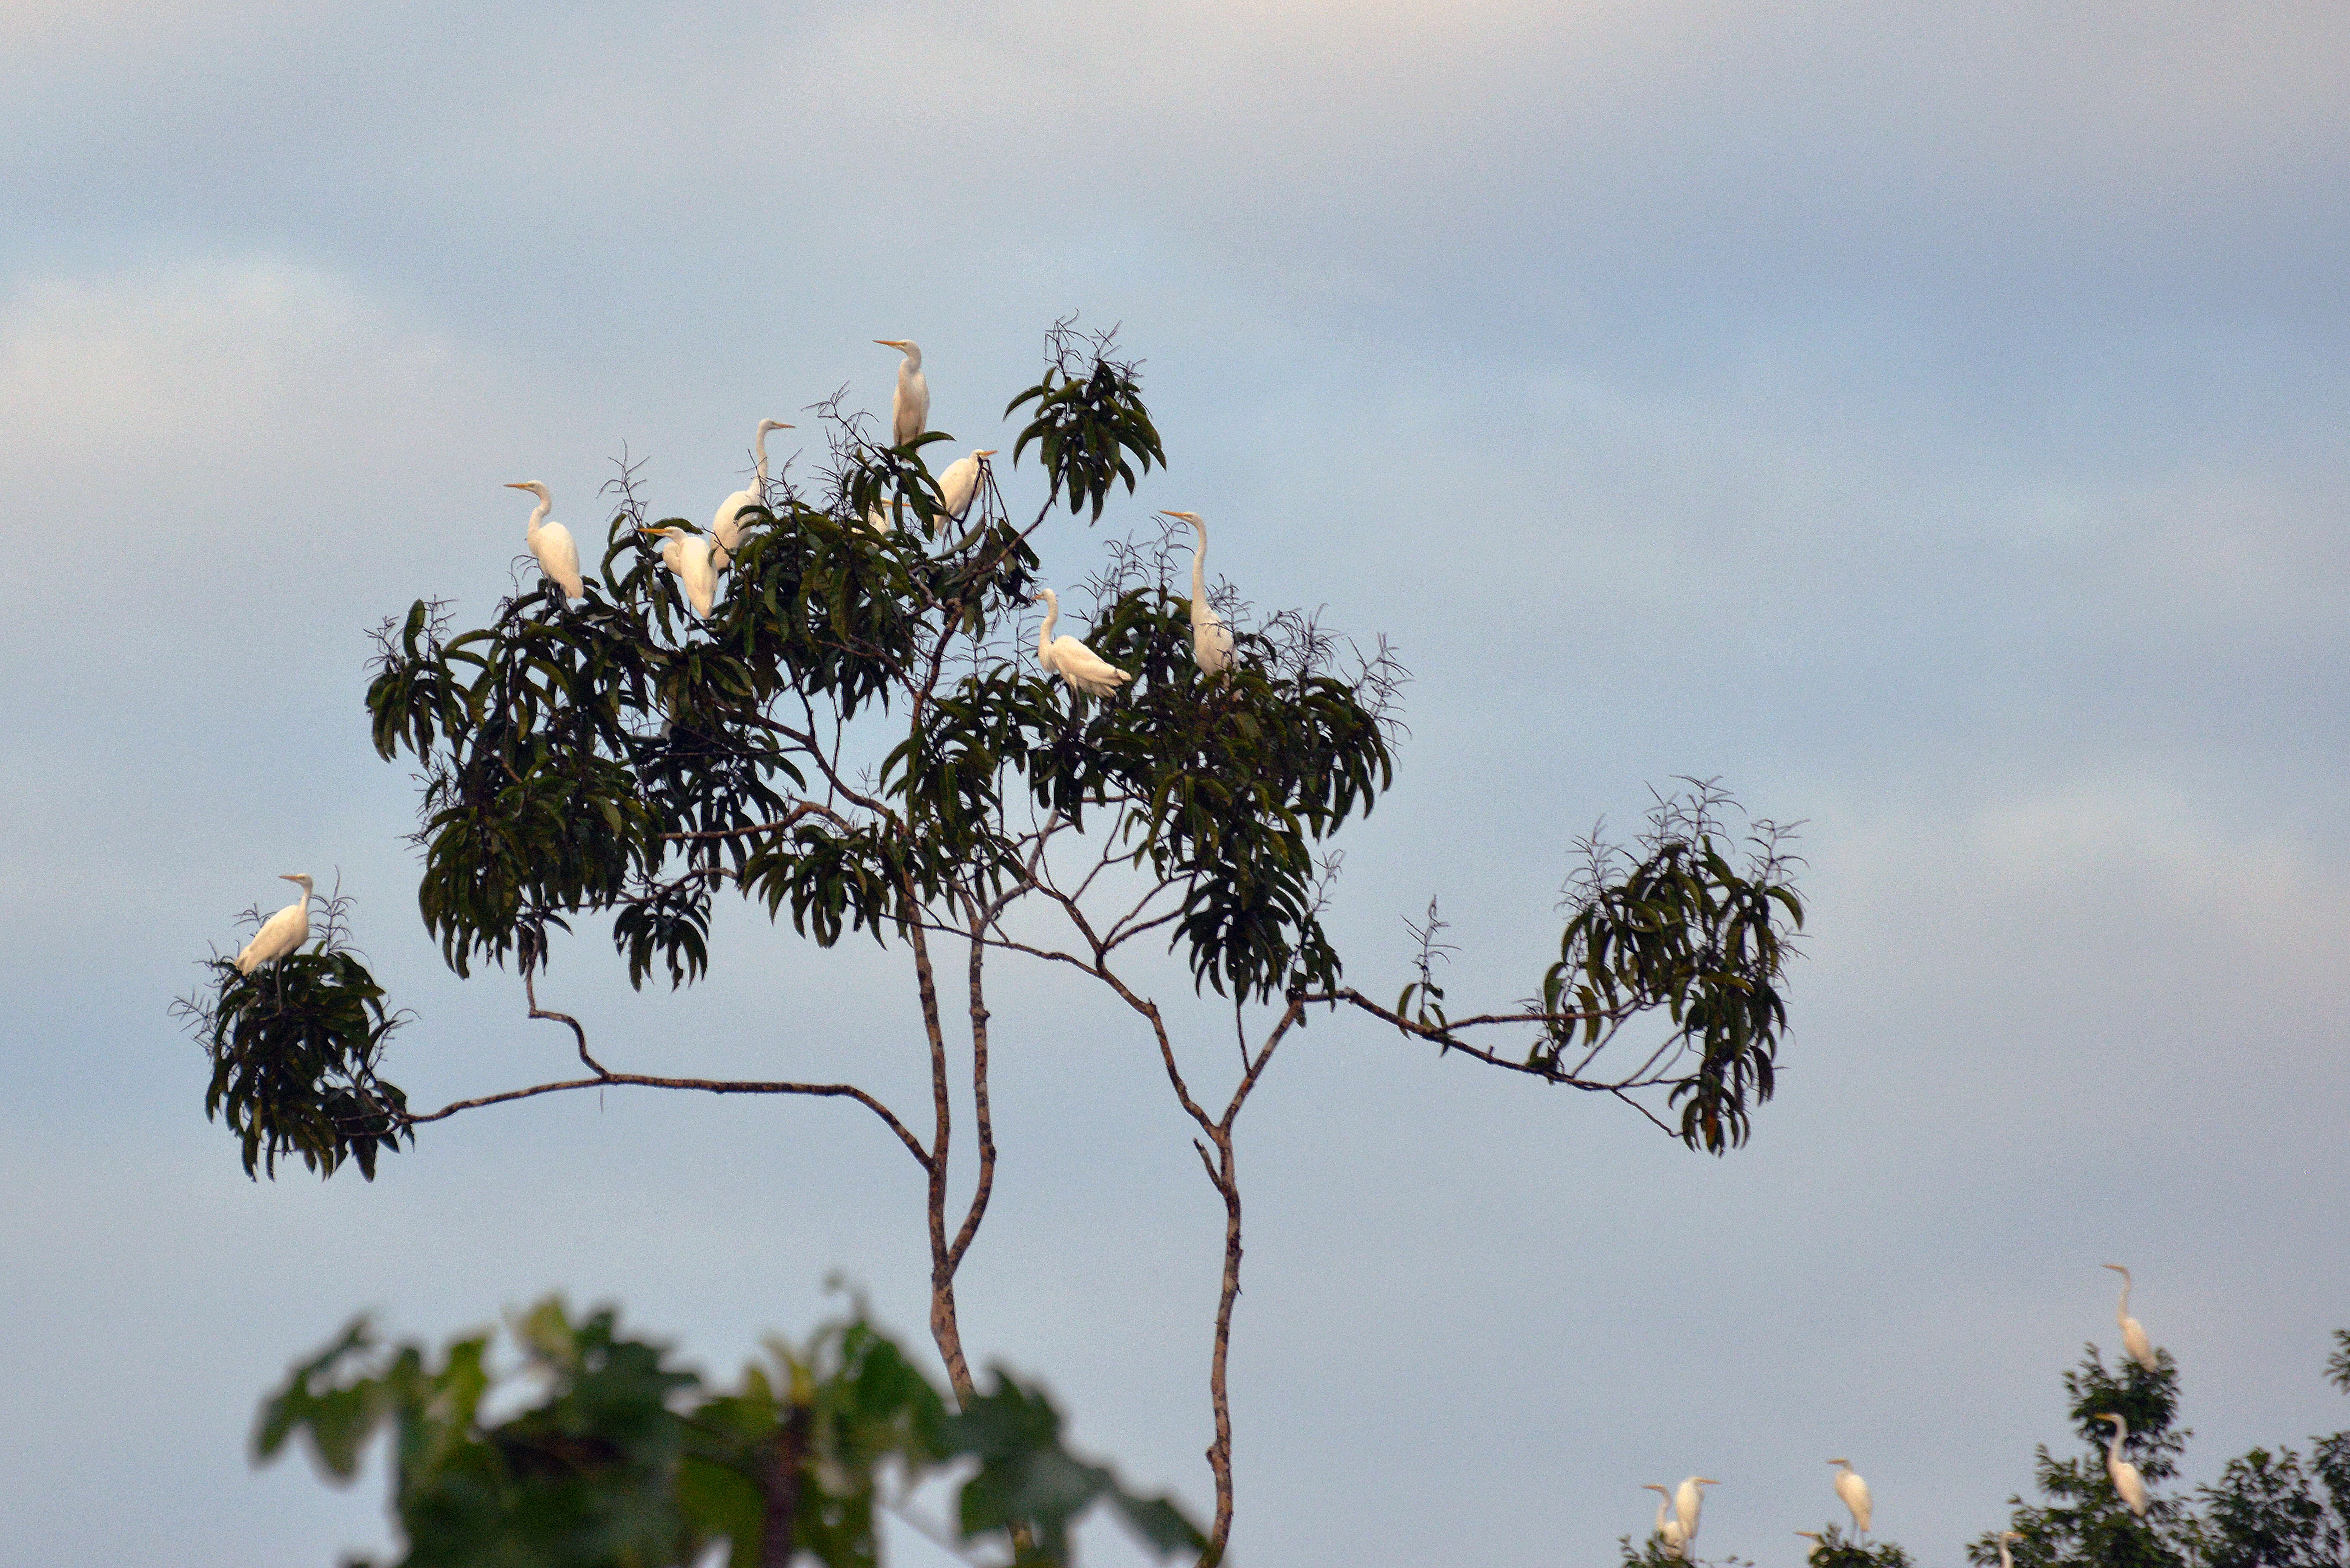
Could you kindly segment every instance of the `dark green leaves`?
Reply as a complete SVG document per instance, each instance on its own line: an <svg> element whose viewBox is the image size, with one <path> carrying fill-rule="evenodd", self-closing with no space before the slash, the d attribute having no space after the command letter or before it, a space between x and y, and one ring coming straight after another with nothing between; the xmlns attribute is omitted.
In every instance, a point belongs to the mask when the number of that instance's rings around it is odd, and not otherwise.
<svg viewBox="0 0 2350 1568"><path fill-rule="evenodd" d="M1636 857L1592 844L1590 867L1569 889L1573 911L1562 939L1561 958L1544 975L1543 1011L1580 1020L1553 1024L1535 1062L1556 1071L1579 1044L1586 1048L1630 1015L1660 1011L1671 1023L1666 1049L1694 1052L1692 1064L1670 1066L1669 1103L1681 1106L1680 1136L1688 1145L1719 1154L1743 1142L1750 1124L1749 1104L1767 1101L1773 1092L1775 1054L1787 1017L1777 986L1804 916L1775 827L1759 823L1750 852L1737 858L1716 815L1726 797L1701 783L1692 794L1661 800Z"/></svg>
<svg viewBox="0 0 2350 1568"><path fill-rule="evenodd" d="M1095 520L1101 516L1112 483L1122 480L1131 493L1138 479L1129 457L1145 471L1166 461L1160 440L1141 400L1137 365L1111 358L1112 340L1107 333L1084 343L1063 326L1054 335L1055 359L1038 383L1015 396L1003 410L1007 417L1025 404L1035 404L1030 422L1017 437L1013 453L1014 464L1032 442L1036 443L1048 482L1047 506L1065 496L1073 516L1089 502Z"/></svg>
<svg viewBox="0 0 2350 1568"><path fill-rule="evenodd" d="M1160 1554L1203 1549L1206 1539L1167 1497L1139 1498L1125 1490L1110 1469L1074 1458L1060 1445L1060 1414L1040 1389L1020 1384L995 1367L993 1390L976 1396L966 1411L945 1418L938 1437L941 1456L976 1457L980 1469L962 1489L959 1526L965 1539L992 1534L1010 1535L1014 1527L1025 1527L1034 1544L1014 1558L1017 1563L1056 1564L1068 1560L1068 1530L1097 1501L1107 1501L1143 1542Z"/></svg>
<svg viewBox="0 0 2350 1568"><path fill-rule="evenodd" d="M280 1157L298 1157L307 1168L327 1179L348 1158L371 1181L380 1152L395 1150L405 1136L405 1094L378 1075L386 1042L401 1020L385 1010L382 990L354 954L325 942L244 976L224 958L207 961L213 984L175 1009L191 1021L213 1064L205 1105L208 1117L222 1117L239 1139L247 1175L274 1174Z"/></svg>
<svg viewBox="0 0 2350 1568"><path fill-rule="evenodd" d="M732 1568L784 1561L785 1553L764 1551L766 1532L788 1530L793 1546L830 1568L873 1568L879 1559L876 1516L881 1476L898 1467L912 1480L970 1458L979 1464L959 1498L962 1537L1008 1547L1017 1532L1030 1543L1016 1560L1040 1565L1066 1563L1069 1528L1092 1505L1107 1502L1159 1553L1201 1547L1203 1537L1169 1500L1131 1495L1107 1467L1069 1454L1059 1441L1060 1417L1042 1392L995 1373L995 1387L959 1416L893 1342L859 1318L829 1326L803 1352L778 1345L775 1366L748 1367L737 1390L711 1394L661 1346L622 1335L609 1309L576 1323L550 1298L512 1324L535 1402L491 1401L486 1334L456 1339L435 1364L421 1345L379 1346L363 1319L301 1365L263 1406L254 1446L265 1461L299 1435L332 1476L352 1478L369 1438L388 1424L394 1433L393 1511L407 1542L404 1568L683 1568L723 1542ZM512 1413L485 1418L486 1404Z"/></svg>

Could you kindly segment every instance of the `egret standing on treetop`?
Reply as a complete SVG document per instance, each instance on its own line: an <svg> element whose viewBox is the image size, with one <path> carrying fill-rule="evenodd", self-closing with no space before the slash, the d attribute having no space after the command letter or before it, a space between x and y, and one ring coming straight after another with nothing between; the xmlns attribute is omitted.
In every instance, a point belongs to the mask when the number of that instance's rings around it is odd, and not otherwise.
<svg viewBox="0 0 2350 1568"><path fill-rule="evenodd" d="M1035 596L1035 600L1047 604L1047 614L1039 630L1038 658L1045 670L1056 673L1074 690L1103 698L1114 695L1120 685L1133 679L1130 673L1108 664L1080 640L1071 637L1052 635L1059 615L1056 594L1047 587Z"/></svg>
<svg viewBox="0 0 2350 1568"><path fill-rule="evenodd" d="M1192 590L1189 611L1193 629L1192 644L1195 662L1204 675L1217 676L1230 670L1232 664L1234 641L1232 631L1208 600L1204 584L1204 557L1207 535L1202 519L1196 514L1171 511L1162 514L1191 524L1197 535L1192 570Z"/></svg>
<svg viewBox="0 0 2350 1568"><path fill-rule="evenodd" d="M678 576L697 616L705 620L710 617L716 584L716 571L712 563L711 543L706 537L672 525L639 529L641 534L666 539L660 555L665 566Z"/></svg>
<svg viewBox="0 0 2350 1568"><path fill-rule="evenodd" d="M899 349L903 355L892 400L892 445L902 448L927 431L931 399L922 369L921 349L910 340L876 340L876 344Z"/></svg>
<svg viewBox="0 0 2350 1568"><path fill-rule="evenodd" d="M556 583L567 600L581 597L584 590L577 547L568 529L559 523L544 523L552 507L548 488L537 482L515 482L505 486L533 493L539 500L526 524L526 542L546 577Z"/></svg>
<svg viewBox="0 0 2350 1568"><path fill-rule="evenodd" d="M768 459L765 447L765 436L770 431L793 429L793 425L765 418L760 423L754 437L755 475L754 487L733 493L722 503L713 518L712 535L716 542L712 551L712 566L720 570L726 567L740 539L739 514L753 506L764 506Z"/></svg>
<svg viewBox="0 0 2350 1568"><path fill-rule="evenodd" d="M1711 1478L1690 1476L1679 1485L1673 1500L1675 1511L1681 1534L1684 1554L1691 1552L1698 1534L1702 1501L1701 1487L1722 1483Z"/></svg>
<svg viewBox="0 0 2350 1568"><path fill-rule="evenodd" d="M2128 1314L2127 1307L2131 1286L2130 1272L2122 1265L2106 1264L2106 1268L2120 1273L2125 1282L2117 1308L2116 1320L2121 1331L2126 1351L2129 1357L2149 1372L2158 1371L2158 1365L2148 1337L2141 1324Z"/></svg>
<svg viewBox="0 0 2350 1568"><path fill-rule="evenodd" d="M2122 1500L2137 1517L2144 1518L2147 1507L2147 1494L2138 1469L2134 1463L2121 1458L2121 1449L2128 1436L2126 1419L2120 1414L2098 1414L2095 1418L2114 1423L2116 1430L2109 1445L2106 1464L2109 1479Z"/></svg>
<svg viewBox="0 0 2350 1568"><path fill-rule="evenodd" d="M301 888L301 898L271 915L234 961L239 972L249 976L258 968L296 951L307 941L310 932L308 908L312 894L312 877L307 874L282 874L282 878L295 882Z"/></svg>
<svg viewBox="0 0 2350 1568"><path fill-rule="evenodd" d="M994 455L997 449L977 450L950 464L940 476L939 484L945 509L933 524L933 534L942 531L950 522L962 523L979 493L988 466L986 460Z"/></svg>
<svg viewBox="0 0 2350 1568"><path fill-rule="evenodd" d="M1850 1511L1858 1532L1865 1535L1869 1532L1873 1510L1873 1498L1867 1484L1852 1468L1847 1459L1833 1459L1825 1462L1843 1468L1833 1482L1836 1493Z"/></svg>
<svg viewBox="0 0 2350 1568"><path fill-rule="evenodd" d="M1669 1516L1668 1511L1671 1496L1669 1489L1655 1483L1643 1483L1643 1489L1658 1492L1659 1499L1653 1532L1663 1541L1665 1554L1669 1557L1681 1557L1683 1553L1683 1538L1678 1521Z"/></svg>

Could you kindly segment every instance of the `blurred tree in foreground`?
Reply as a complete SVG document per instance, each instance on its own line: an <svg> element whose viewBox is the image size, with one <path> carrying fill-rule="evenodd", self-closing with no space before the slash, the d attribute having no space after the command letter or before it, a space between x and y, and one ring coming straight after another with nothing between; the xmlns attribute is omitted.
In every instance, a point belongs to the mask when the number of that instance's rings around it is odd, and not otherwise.
<svg viewBox="0 0 2350 1568"><path fill-rule="evenodd" d="M435 1360L420 1344L380 1345L363 1318L301 1365L263 1406L254 1444L265 1462L298 1436L330 1477L353 1480L370 1438L390 1428L393 1514L407 1545L400 1568L686 1568L723 1544L729 1568L785 1568L804 1554L828 1568L873 1568L881 1562L878 1511L894 1511L951 1548L994 1544L1023 1568L1066 1568L1073 1524L1096 1505L1109 1507L1155 1555L1201 1549L1206 1538L1169 1500L1129 1493L1108 1468L1070 1454L1060 1443L1060 1415L1045 1394L1000 1370L957 1411L889 1337L858 1314L823 1328L805 1348L771 1341L769 1364L747 1366L736 1388L713 1392L660 1345L623 1335L611 1308L576 1321L551 1297L510 1324L521 1366L500 1376L490 1334L454 1339ZM951 1532L921 1524L905 1500L923 1480L951 1467L969 1467Z"/></svg>

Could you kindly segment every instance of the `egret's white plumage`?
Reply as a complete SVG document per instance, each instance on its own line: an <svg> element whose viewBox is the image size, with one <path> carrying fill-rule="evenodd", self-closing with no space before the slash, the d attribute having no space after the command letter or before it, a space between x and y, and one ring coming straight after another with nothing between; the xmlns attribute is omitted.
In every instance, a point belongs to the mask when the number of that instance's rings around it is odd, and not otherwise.
<svg viewBox="0 0 2350 1568"><path fill-rule="evenodd" d="M921 349L910 340L874 340L877 344L899 349L903 355L892 400L892 445L903 447L928 430L931 398L923 372Z"/></svg>
<svg viewBox="0 0 2350 1568"><path fill-rule="evenodd" d="M1834 1459L1826 1462L1841 1468L1834 1481L1835 1490L1852 1514L1856 1530L1864 1535L1869 1532L1873 1511L1873 1498L1867 1483L1854 1470L1847 1459Z"/></svg>
<svg viewBox="0 0 2350 1568"><path fill-rule="evenodd" d="M1047 605L1047 614L1039 630L1038 657L1043 668L1060 676L1071 688L1096 696L1113 696L1120 685L1133 679L1130 673L1109 664L1076 638L1052 635L1058 618L1057 597L1052 589L1042 589L1035 597Z"/></svg>
<svg viewBox="0 0 2350 1568"><path fill-rule="evenodd" d="M940 476L939 486L944 504L943 514L934 523L933 533L941 531L951 523L961 523L969 512L980 491L989 458L995 454L995 449L980 449L950 464Z"/></svg>
<svg viewBox="0 0 2350 1568"><path fill-rule="evenodd" d="M2130 1315L2127 1309L2131 1285L2130 1272L2122 1265L2106 1264L2106 1268L2121 1274L2125 1282L2117 1308L2116 1320L2122 1334L2125 1349L2129 1357L2149 1372L2158 1371L2159 1367L2148 1336L2139 1321Z"/></svg>
<svg viewBox="0 0 2350 1568"><path fill-rule="evenodd" d="M1653 1532L1662 1540L1665 1555L1676 1558L1684 1556L1684 1541L1679 1523L1668 1511L1671 1497L1670 1489L1656 1483L1643 1483L1643 1489L1658 1492L1659 1499Z"/></svg>
<svg viewBox="0 0 2350 1568"><path fill-rule="evenodd" d="M712 536L715 542L712 554L713 567L724 570L740 542L740 514L753 506L764 506L768 461L764 441L769 431L795 429L791 424L764 418L760 423L754 437L755 474L754 486L731 494L720 505L712 520Z"/></svg>
<svg viewBox="0 0 2350 1568"><path fill-rule="evenodd" d="M271 915L234 961L240 973L250 975L258 968L298 950L310 938L308 909L312 895L312 877L307 874L282 874L282 878L297 883L301 890L301 898Z"/></svg>
<svg viewBox="0 0 2350 1568"><path fill-rule="evenodd" d="M539 482L515 482L505 486L529 492L536 495L538 503L526 523L526 543L546 577L556 583L567 600L581 597L584 590L577 545L566 525L544 521L551 510L551 496L546 487Z"/></svg>
<svg viewBox="0 0 2350 1568"><path fill-rule="evenodd" d="M706 620L711 615L716 583L716 570L712 558L712 546L710 539L672 525L639 529L643 534L666 539L661 548L661 560L679 578L697 616Z"/></svg>
<svg viewBox="0 0 2350 1568"><path fill-rule="evenodd" d="M2023 1540L2022 1532L2010 1531L2000 1533L1995 1540L2002 1568L2014 1568L2009 1542Z"/></svg>
<svg viewBox="0 0 2350 1568"><path fill-rule="evenodd" d="M2113 1423L2116 1429L2109 1445L2106 1464L2109 1479L2122 1500L2137 1517L2144 1518L2147 1506L2147 1495L2138 1467L2121 1457L2121 1449L2128 1436L2126 1420L2120 1414L2099 1414L2095 1418Z"/></svg>
<svg viewBox="0 0 2350 1568"><path fill-rule="evenodd" d="M1825 1543L1822 1534L1818 1532L1797 1531L1793 1532L1799 1537L1810 1540L1813 1543L1812 1551L1806 1554L1806 1563L1810 1562L1813 1556L1824 1547Z"/></svg>
<svg viewBox="0 0 2350 1568"><path fill-rule="evenodd" d="M1230 628L1208 601L1204 582L1204 556L1206 546L1206 533L1203 521L1198 514L1187 512L1169 512L1163 514L1191 524L1197 535L1192 570L1192 589L1190 607L1195 662L1204 674L1216 676L1232 668L1234 639Z"/></svg>
<svg viewBox="0 0 2350 1568"><path fill-rule="evenodd" d="M1711 1477L1690 1476L1680 1483L1674 1495L1674 1508L1681 1536L1684 1554L1691 1552L1698 1534L1702 1501L1701 1487L1721 1483Z"/></svg>

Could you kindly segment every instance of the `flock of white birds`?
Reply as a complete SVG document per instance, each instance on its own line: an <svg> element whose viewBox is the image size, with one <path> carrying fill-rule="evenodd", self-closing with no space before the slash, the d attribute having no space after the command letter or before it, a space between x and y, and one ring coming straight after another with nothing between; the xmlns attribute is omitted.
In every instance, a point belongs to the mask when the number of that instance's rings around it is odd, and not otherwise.
<svg viewBox="0 0 2350 1568"><path fill-rule="evenodd" d="M719 574L726 570L740 545L743 514L766 505L767 434L794 426L764 418L754 431L754 486L737 491L722 502L706 535L671 525L639 530L662 540L661 562L678 579L697 617L707 619L717 596ZM1039 663L1074 689L1096 696L1110 696L1132 675L1109 664L1077 639L1053 635L1059 613L1056 595L1045 588L1035 597L1048 608L1038 640ZM577 543L564 524L546 521L553 505L546 485L531 480L509 484L538 498L525 526L526 544L546 576L569 601L584 596ZM1205 524L1194 512L1170 512L1162 514L1189 524L1196 534L1190 609L1194 660L1205 675L1215 676L1232 668L1234 643L1232 631L1208 600L1204 582ZM891 436L900 448L926 434L931 400L920 347L910 340L875 340L878 345L899 350L901 357L892 399ZM937 478L942 506L932 523L933 535L965 519L983 489L995 449L977 449L950 464ZM865 520L877 533L889 533L896 524L879 504L868 509Z"/></svg>
<svg viewBox="0 0 2350 1568"><path fill-rule="evenodd" d="M1717 1479L1692 1475L1674 1489L1646 1482L1642 1488L1660 1494L1653 1528L1666 1557L1691 1562L1703 1501L1702 1488L1721 1483ZM2117 1494L2137 1517L2145 1517L2148 1496L2137 1467L2121 1455L2128 1436L2126 1418L2117 1413L2101 1413L2095 1418L2112 1423L2115 1429L2106 1452L2106 1470ZM1846 1458L1826 1460L1837 1470L1833 1482L1837 1496L1850 1512L1857 1536L1866 1537L1873 1520L1873 1495L1867 1483ZM2128 1268L2115 1263L2102 1265L2123 1275L2124 1283L2116 1314L2126 1356L2151 1373L2159 1369L2154 1348L2142 1324L2127 1311L2131 1284ZM2004 1532L1996 1539L2002 1568L2013 1568L2009 1542L2022 1539L2019 1532ZM1820 1533L1797 1530L1794 1534L1812 1541L1816 1552L1823 1542Z"/></svg>
<svg viewBox="0 0 2350 1568"><path fill-rule="evenodd" d="M662 540L661 561L679 581L697 618L710 618L720 582L741 543L743 514L767 505L768 433L795 428L783 421L763 418L754 432L754 483L721 502L707 535L671 525L639 531ZM1114 695L1133 675L1110 664L1077 638L1054 635L1060 613L1056 595L1049 587L1034 596L1047 607L1038 636L1038 662L1074 690L1097 698ZM537 498L525 524L525 544L546 578L556 586L567 604L585 596L579 549L567 525L548 520L553 505L549 489L537 481L510 483ZM1232 668L1234 634L1209 601L1204 578L1206 524L1194 512L1169 512L1161 514L1189 524L1196 534L1190 607L1194 662L1205 676L1215 677ZM307 874L286 874L302 888L303 898L269 917L234 962L244 975L298 950L309 940L312 879ZM902 448L928 431L931 400L920 347L910 340L872 340L902 354L891 402L892 443ZM996 449L977 449L950 464L937 479L943 507L932 525L933 535L965 519L983 487ZM877 508L868 511L865 521L879 533L889 533L893 523Z"/></svg>

